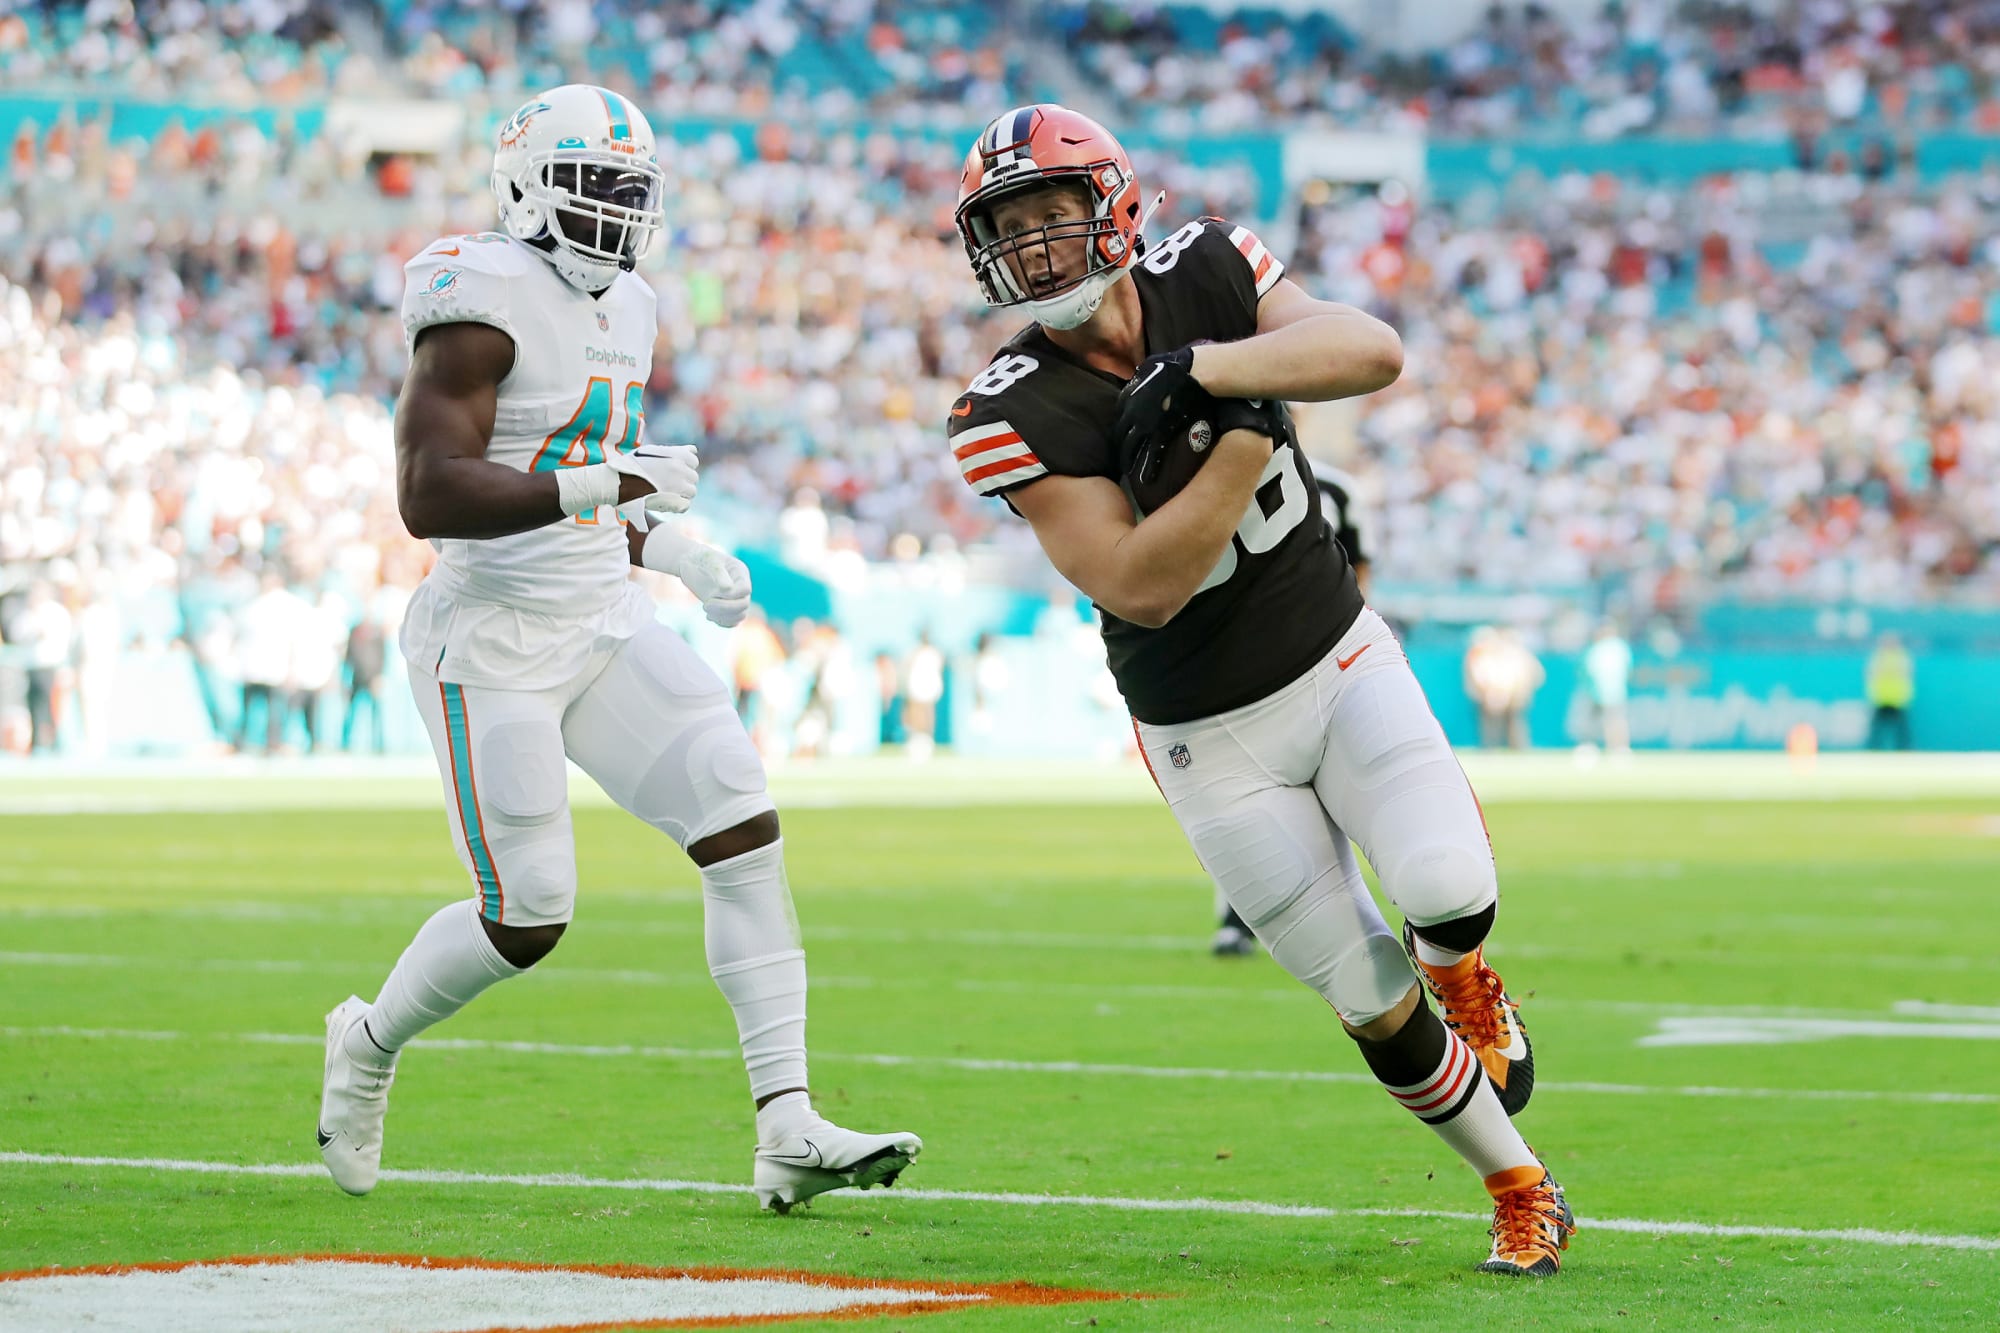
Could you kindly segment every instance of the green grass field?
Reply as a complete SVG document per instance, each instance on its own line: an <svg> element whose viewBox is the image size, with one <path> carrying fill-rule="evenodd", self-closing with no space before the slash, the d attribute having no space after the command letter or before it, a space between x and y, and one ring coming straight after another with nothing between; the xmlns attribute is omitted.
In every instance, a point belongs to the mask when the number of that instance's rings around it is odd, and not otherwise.
<svg viewBox="0 0 2000 1333"><path fill-rule="evenodd" d="M1520 1124L1566 1186L1583 1224L1559 1279L1530 1285L1482 1276L1486 1203L1477 1179L1375 1087L1329 1013L1267 960L1209 959L1207 885L1164 809L1150 803L802 808L785 815L792 879L810 956L815 1093L830 1115L858 1127L918 1129L927 1151L894 1192L834 1195L787 1219L758 1215L749 1196L671 1183L748 1184L751 1117L729 1015L702 964L698 883L676 851L620 812L592 805L577 812L583 894L569 937L541 970L491 992L405 1057L392 1100L384 1167L518 1179L388 1179L366 1200L345 1198L320 1172L313 1145L323 1012L352 990L368 996L419 922L466 887L436 808L0 815L0 1271L270 1253L377 1252L544 1262L799 1269L922 1281L1026 1281L1154 1298L890 1319L922 1329L1398 1327L1995 1327L2000 1304L2000 801L1568 802L1504 799L1488 804L1505 896L1492 959L1526 1006L1541 1084ZM188 1164L298 1166L297 1173L196 1172Z"/></svg>

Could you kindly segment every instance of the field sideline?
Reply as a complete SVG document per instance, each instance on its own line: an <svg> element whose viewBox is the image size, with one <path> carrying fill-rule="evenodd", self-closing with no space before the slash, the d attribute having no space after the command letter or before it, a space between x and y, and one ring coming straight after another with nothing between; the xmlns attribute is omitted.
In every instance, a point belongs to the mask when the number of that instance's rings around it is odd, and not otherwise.
<svg viewBox="0 0 2000 1333"><path fill-rule="evenodd" d="M1377 1090L1321 1005L1266 960L1215 961L1204 953L1209 899L1199 870L1139 768L854 760L775 773L814 981L811 1034L818 1097L841 1120L922 1131L927 1152L894 1192L828 1198L803 1217L759 1217L747 1196L748 1106L728 1015L703 967L696 877L656 836L579 790L579 919L547 965L493 992L409 1052L393 1097L383 1186L364 1201L334 1191L311 1146L321 1012L352 989L368 995L418 921L463 889L428 762L0 767L0 1199L0 1272L248 1256L379 1254L449 1258L547 1328L527 1265L642 1265L668 1305L697 1269L731 1300L769 1300L770 1272L833 1274L884 1327L1194 1329L1531 1322L1540 1327L1992 1327L2000 1316L2000 938L2000 760L1987 756L1823 756L1808 773L1781 756L1651 756L1584 767L1568 754L1466 757L1490 813L1505 897L1494 957L1527 1007L1543 1078L1521 1124L1568 1187L1584 1226L1561 1278L1534 1286L1480 1278L1486 1214L1477 1181ZM32 1327L36 1309L145 1321L84 1284L61 1306L24 1304L34 1282L0 1281L0 1328ZM302 1305L283 1327L346 1329Z"/></svg>

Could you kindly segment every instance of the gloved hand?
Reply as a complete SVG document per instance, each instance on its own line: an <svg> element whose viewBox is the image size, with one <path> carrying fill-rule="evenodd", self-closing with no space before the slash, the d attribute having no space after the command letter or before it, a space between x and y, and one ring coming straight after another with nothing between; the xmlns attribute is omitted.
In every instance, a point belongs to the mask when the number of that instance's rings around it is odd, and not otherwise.
<svg viewBox="0 0 2000 1333"><path fill-rule="evenodd" d="M1111 432L1126 472L1142 476L1157 466L1156 455L1161 440L1191 414L1206 397L1193 375L1193 345L1154 355L1139 363L1134 374L1119 394L1119 412Z"/></svg>
<svg viewBox="0 0 2000 1333"><path fill-rule="evenodd" d="M745 619L751 600L751 581L746 565L726 552L662 526L654 526L648 533L640 553L643 567L676 576L701 601L704 614L712 623L730 629Z"/></svg>
<svg viewBox="0 0 2000 1333"><path fill-rule="evenodd" d="M694 446L676 446L642 443L630 453L614 448L604 461L614 472L640 478L652 486L652 493L629 503L627 507L642 507L656 512L683 513L690 508L698 486L698 452Z"/></svg>

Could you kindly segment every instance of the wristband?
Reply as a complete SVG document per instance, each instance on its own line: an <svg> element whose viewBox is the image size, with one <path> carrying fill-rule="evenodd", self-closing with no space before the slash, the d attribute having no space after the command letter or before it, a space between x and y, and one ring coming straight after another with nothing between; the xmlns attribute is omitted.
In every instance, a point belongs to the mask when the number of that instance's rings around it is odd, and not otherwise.
<svg viewBox="0 0 2000 1333"><path fill-rule="evenodd" d="M557 468L556 475L559 504L564 515L572 516L603 505L618 504L621 485L621 475L604 462L580 467Z"/></svg>

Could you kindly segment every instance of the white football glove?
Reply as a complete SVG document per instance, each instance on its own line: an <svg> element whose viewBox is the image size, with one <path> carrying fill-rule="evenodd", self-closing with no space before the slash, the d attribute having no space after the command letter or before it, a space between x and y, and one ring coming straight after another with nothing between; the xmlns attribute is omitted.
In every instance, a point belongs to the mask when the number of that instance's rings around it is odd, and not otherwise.
<svg viewBox="0 0 2000 1333"><path fill-rule="evenodd" d="M632 502L620 510L629 516L631 511L643 508L657 512L684 513L690 508L698 486L698 452L694 446L674 446L643 443L632 451L612 450L604 461L617 473L638 477L652 486L652 493Z"/></svg>
<svg viewBox="0 0 2000 1333"><path fill-rule="evenodd" d="M678 577L701 602L704 614L714 625L729 629L743 621L751 602L751 581L746 565L724 551L657 525L647 535L641 553L644 567Z"/></svg>

